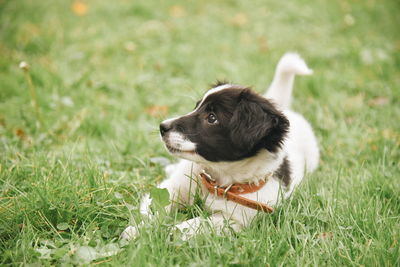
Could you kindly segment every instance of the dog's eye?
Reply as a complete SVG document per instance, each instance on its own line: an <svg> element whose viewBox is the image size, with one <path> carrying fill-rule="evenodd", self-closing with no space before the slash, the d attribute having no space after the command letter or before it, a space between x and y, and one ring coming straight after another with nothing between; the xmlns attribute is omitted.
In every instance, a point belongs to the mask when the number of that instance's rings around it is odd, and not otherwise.
<svg viewBox="0 0 400 267"><path fill-rule="evenodd" d="M216 114L210 113L207 118L207 122L211 124L215 124L219 122L218 121L215 115Z"/></svg>

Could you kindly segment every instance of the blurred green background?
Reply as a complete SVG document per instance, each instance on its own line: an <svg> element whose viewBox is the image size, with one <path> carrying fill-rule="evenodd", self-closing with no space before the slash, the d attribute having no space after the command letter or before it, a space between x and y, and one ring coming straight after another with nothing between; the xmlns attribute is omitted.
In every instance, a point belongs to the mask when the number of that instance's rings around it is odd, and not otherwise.
<svg viewBox="0 0 400 267"><path fill-rule="evenodd" d="M400 3L396 1L324 1L249 1L239 0L217 1L66 1L0 0L0 264L72 264L90 262L114 265L136 264L141 265L221 265L238 264L261 265L399 265L399 199L400 85ZM158 125L162 119L187 112L193 108L196 100L218 79L249 86L261 93L269 86L278 59L287 51L297 51L315 71L314 76L296 79L294 108L311 121L320 142L322 159L320 169L306 180L293 199L270 216L261 216L253 226L234 236L203 235L185 243L169 239L169 223L161 222L143 232L140 238L127 245L116 240L127 223L140 220L136 208L141 195L164 178L161 162L174 161L163 148L157 133ZM32 103L28 76L32 79L42 123L38 122ZM31 66L26 74L17 66L24 60ZM179 216L191 217L198 208L189 206L190 211Z"/></svg>

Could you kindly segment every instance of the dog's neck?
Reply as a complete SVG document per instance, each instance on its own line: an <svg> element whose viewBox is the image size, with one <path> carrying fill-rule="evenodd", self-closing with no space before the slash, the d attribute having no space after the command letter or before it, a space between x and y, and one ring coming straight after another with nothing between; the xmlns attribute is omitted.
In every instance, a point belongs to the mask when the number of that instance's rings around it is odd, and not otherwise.
<svg viewBox="0 0 400 267"><path fill-rule="evenodd" d="M232 162L206 162L198 163L201 169L208 173L213 179L215 179L220 186L227 186L232 184L245 183L255 183L262 179L265 179L269 175L278 169L283 160L284 156L283 152L271 153L266 150L262 150L256 155L250 158Z"/></svg>

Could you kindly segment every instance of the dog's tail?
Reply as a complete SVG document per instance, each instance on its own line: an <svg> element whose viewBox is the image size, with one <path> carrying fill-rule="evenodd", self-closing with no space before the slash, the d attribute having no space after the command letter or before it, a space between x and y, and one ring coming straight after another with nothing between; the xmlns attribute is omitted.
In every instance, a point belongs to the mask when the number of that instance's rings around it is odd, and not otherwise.
<svg viewBox="0 0 400 267"><path fill-rule="evenodd" d="M310 69L309 69L305 62L298 54L294 53L286 53L280 60L277 66L274 78L270 86L265 95L266 97L271 99L283 109L287 109L290 107L291 99L292 92L295 75L310 75L314 72Z"/></svg>

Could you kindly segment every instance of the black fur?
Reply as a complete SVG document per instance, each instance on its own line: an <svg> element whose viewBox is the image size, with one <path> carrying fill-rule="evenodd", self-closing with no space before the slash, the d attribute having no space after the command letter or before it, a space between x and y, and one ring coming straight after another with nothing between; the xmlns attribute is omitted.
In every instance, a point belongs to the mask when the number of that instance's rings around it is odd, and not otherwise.
<svg viewBox="0 0 400 267"><path fill-rule="evenodd" d="M289 122L283 114L275 108L273 104L264 98L254 93L249 89L244 89L241 94L240 100L230 122L231 138L237 146L243 151L247 150L251 151L258 150L265 148L271 152L276 152L281 146L289 126Z"/></svg>
<svg viewBox="0 0 400 267"><path fill-rule="evenodd" d="M281 146L289 127L289 123L285 116L279 111L267 100L247 88L242 88L238 89L236 85L234 89L226 89L209 95L196 110L192 113L175 120L168 126L168 130L173 129L181 133L192 142L196 143L197 147L197 153L207 160L216 162L221 161L236 161L256 155L262 149L266 149L271 152L276 152ZM215 124L208 123L207 119L210 113L214 113L219 122Z"/></svg>
<svg viewBox="0 0 400 267"><path fill-rule="evenodd" d="M288 186L290 184L291 178L291 174L290 163L286 156L283 160L283 161L280 166L276 172L276 177L286 186Z"/></svg>

